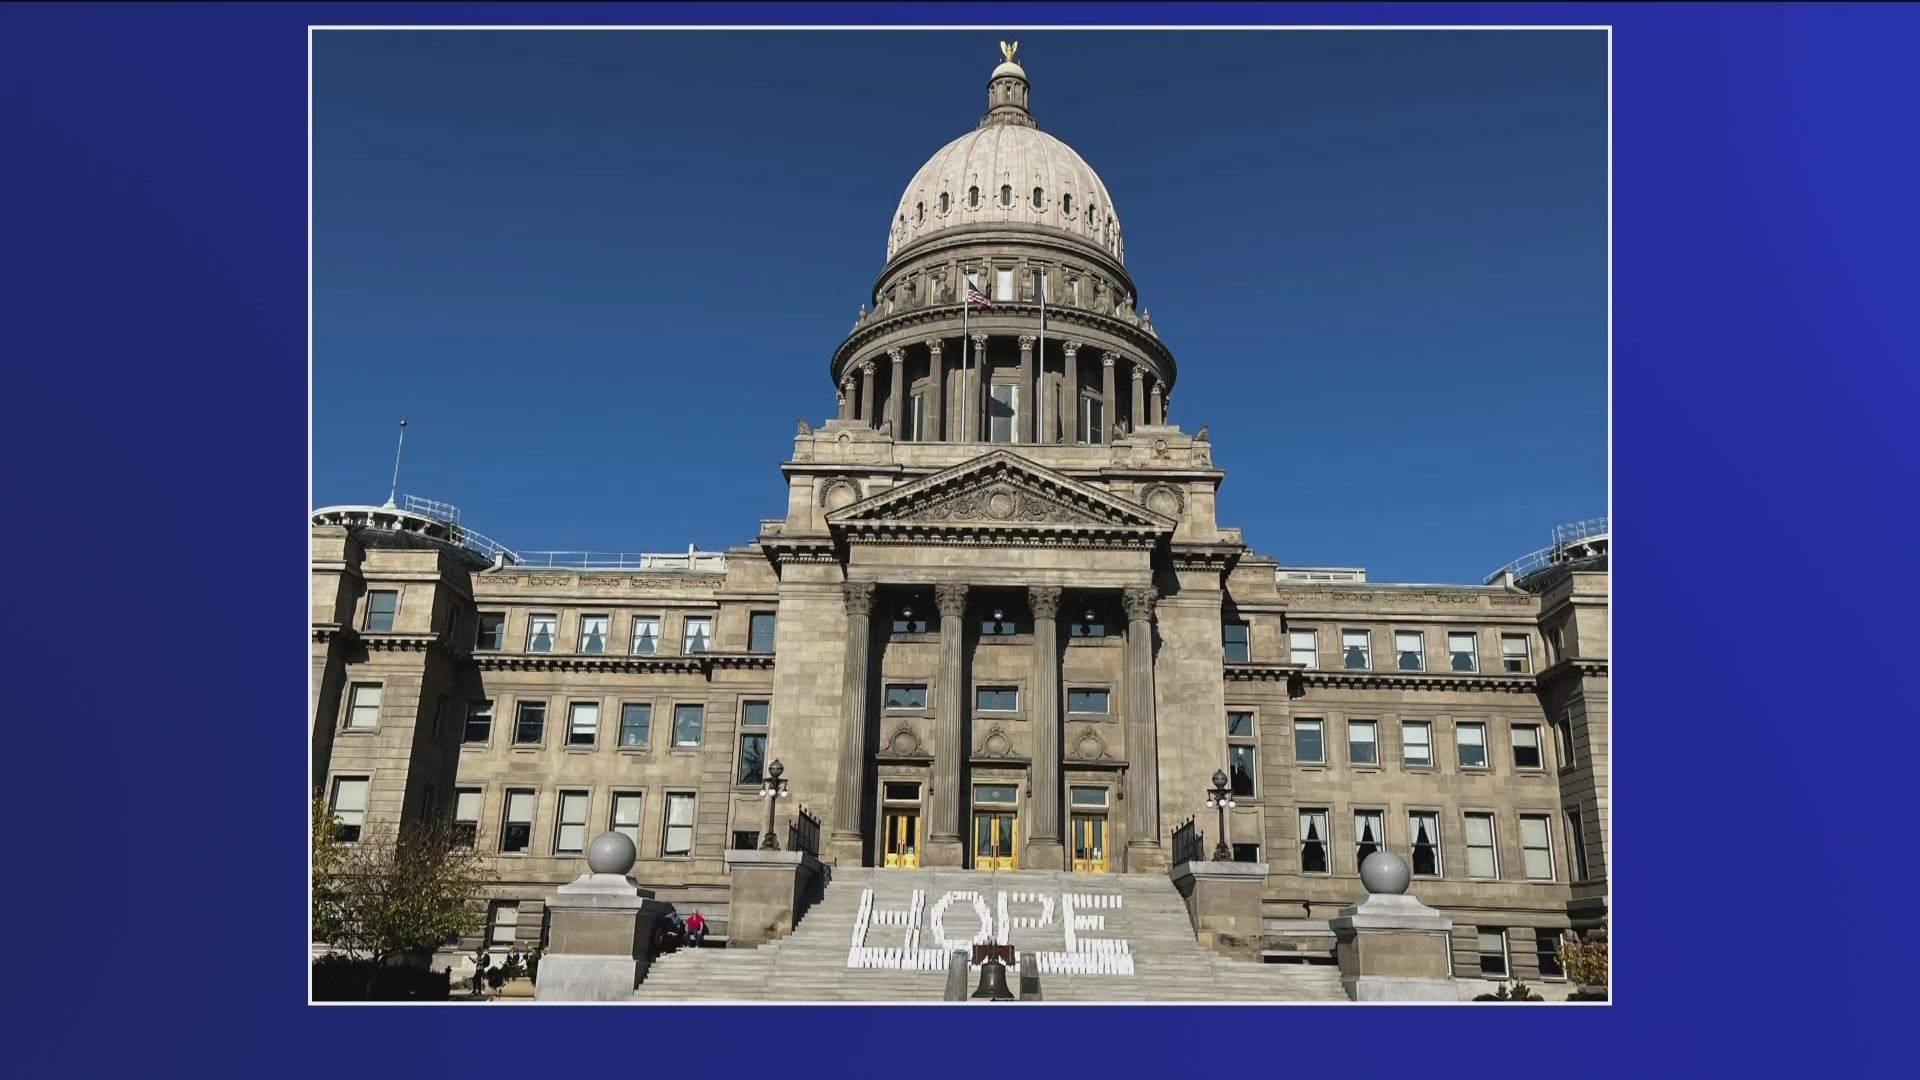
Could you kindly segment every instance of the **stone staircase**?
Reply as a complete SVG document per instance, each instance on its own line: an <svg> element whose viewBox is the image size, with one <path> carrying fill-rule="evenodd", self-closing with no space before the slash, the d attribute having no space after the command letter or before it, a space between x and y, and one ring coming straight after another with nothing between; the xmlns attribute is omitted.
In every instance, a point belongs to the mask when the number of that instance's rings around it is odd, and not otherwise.
<svg viewBox="0 0 1920 1080"><path fill-rule="evenodd" d="M982 940L982 920L970 892L989 914L985 933L999 935L1001 893L1008 897L1008 943L1043 960L1042 993L1047 1002L1344 1001L1337 970L1329 966L1272 965L1228 959L1199 947L1180 896L1169 879L1156 875L1081 875L1044 871L889 870L841 868L791 936L756 948L688 949L658 957L634 996L637 1001L941 1002L946 981L945 953L934 936L936 920L949 944ZM1081 916L1069 951L1066 915ZM864 917L865 934L857 953L853 938ZM1017 969L1009 971L1009 985L1017 990Z"/></svg>

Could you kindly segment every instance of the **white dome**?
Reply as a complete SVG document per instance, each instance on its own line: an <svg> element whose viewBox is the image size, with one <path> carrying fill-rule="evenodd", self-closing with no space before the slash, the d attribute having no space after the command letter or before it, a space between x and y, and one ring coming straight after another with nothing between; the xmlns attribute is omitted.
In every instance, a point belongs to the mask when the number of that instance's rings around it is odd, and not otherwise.
<svg viewBox="0 0 1920 1080"><path fill-rule="evenodd" d="M1071 147L1035 127L1017 123L989 123L950 142L926 161L907 186L892 222L887 250L889 259L907 246L942 231L964 225L1035 225L1068 231L1122 259L1120 223L1104 184L1091 168ZM1002 187L1010 189L1010 205L1002 204ZM978 206L970 205L970 191L978 188ZM1037 205L1034 200L1036 187L1041 195Z"/></svg>

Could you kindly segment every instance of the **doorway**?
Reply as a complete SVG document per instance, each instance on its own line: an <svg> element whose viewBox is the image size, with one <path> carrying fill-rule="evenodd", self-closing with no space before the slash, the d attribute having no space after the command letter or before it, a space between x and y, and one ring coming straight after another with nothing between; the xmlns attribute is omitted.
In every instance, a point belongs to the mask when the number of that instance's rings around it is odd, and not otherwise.
<svg viewBox="0 0 1920 1080"><path fill-rule="evenodd" d="M922 842L921 785L918 781L884 781L882 787L882 836L880 865L885 868L911 869L919 867Z"/></svg>
<svg viewBox="0 0 1920 1080"><path fill-rule="evenodd" d="M1018 868L1017 849L1017 786L1010 784L981 784L974 788L974 804L973 867L978 870L1013 870Z"/></svg>

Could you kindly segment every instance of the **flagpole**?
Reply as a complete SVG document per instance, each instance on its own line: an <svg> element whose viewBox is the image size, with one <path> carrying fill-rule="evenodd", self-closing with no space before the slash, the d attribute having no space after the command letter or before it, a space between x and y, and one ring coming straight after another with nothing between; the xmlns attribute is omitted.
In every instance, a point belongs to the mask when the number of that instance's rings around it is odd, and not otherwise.
<svg viewBox="0 0 1920 1080"><path fill-rule="evenodd" d="M968 320L970 315L972 282L970 277L963 273L963 376L961 402L962 420L962 443L967 442L969 437L970 397L970 382Z"/></svg>
<svg viewBox="0 0 1920 1080"><path fill-rule="evenodd" d="M1045 431L1044 418L1046 396L1044 391L1046 371L1045 352L1046 311L1045 294L1045 272L1041 269L1038 273L1039 279L1040 329L1038 339L1038 383L1036 387L1036 401L1035 405L1036 417L1035 426L1036 440Z"/></svg>

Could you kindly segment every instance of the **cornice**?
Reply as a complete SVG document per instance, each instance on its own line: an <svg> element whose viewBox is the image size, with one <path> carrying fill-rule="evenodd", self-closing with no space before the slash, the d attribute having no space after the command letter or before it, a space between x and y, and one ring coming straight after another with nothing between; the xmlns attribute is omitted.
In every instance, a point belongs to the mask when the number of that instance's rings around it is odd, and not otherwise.
<svg viewBox="0 0 1920 1080"><path fill-rule="evenodd" d="M1004 523L939 523L882 521L878 522L854 522L841 526L849 544L874 545L946 544L972 546L1004 546L1104 549L1150 549L1156 546L1160 534L1149 528L1130 528L1114 526L1073 526L1011 525Z"/></svg>
<svg viewBox="0 0 1920 1080"><path fill-rule="evenodd" d="M836 386L852 357L880 349L895 334L901 335L901 343L920 344L928 327L937 326L958 332L962 323L962 304L921 307L871 320L854 329L832 354L829 373ZM1121 339L1123 349L1133 349L1158 366L1169 389L1177 382L1177 365L1171 351L1158 337L1119 318L1084 309L1049 305L1046 312L1050 336L1068 337L1072 327ZM968 333L993 333L1026 329L1025 323L1037 323L1041 308L1036 301L997 301L991 313L972 317Z"/></svg>
<svg viewBox="0 0 1920 1080"><path fill-rule="evenodd" d="M1538 673L1537 679L1540 686L1546 686L1583 677L1608 678L1610 664L1607 658L1584 658L1577 657L1563 659Z"/></svg>
<svg viewBox="0 0 1920 1080"><path fill-rule="evenodd" d="M645 656L626 654L568 654L482 653L475 656L481 671L584 672L615 673L672 673L708 675L714 669L773 669L775 656L767 653L724 653L710 652L691 656Z"/></svg>
<svg viewBox="0 0 1920 1080"><path fill-rule="evenodd" d="M1487 691L1514 693L1533 693L1538 689L1535 677L1525 674L1430 672L1378 672L1313 670L1301 672L1301 680L1304 686L1349 689L1376 689L1427 690L1464 692Z"/></svg>
<svg viewBox="0 0 1920 1080"><path fill-rule="evenodd" d="M1290 664L1258 663L1229 663L1224 666L1224 681L1233 682L1286 682L1299 675L1305 670L1302 666Z"/></svg>
<svg viewBox="0 0 1920 1080"><path fill-rule="evenodd" d="M471 651L438 634L394 633L367 633L339 623L324 622L311 624L311 641L332 646L365 648L368 652L393 653L422 653L436 649L456 657L466 657Z"/></svg>

